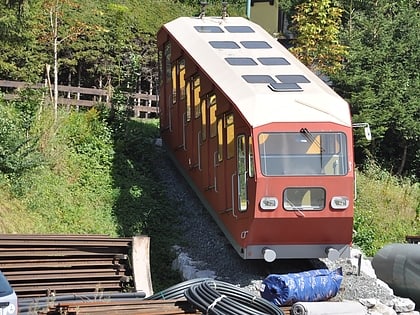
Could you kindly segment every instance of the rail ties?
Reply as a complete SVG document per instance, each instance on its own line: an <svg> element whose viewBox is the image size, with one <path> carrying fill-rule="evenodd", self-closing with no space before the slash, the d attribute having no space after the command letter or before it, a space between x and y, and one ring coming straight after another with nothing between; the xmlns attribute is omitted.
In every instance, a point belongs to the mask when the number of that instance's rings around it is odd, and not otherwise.
<svg viewBox="0 0 420 315"><path fill-rule="evenodd" d="M121 292L133 286L132 271L129 260L132 243L132 238L112 238L102 235L37 235L3 234L0 238L0 270L3 272L19 298L48 296L50 295L99 292Z"/></svg>

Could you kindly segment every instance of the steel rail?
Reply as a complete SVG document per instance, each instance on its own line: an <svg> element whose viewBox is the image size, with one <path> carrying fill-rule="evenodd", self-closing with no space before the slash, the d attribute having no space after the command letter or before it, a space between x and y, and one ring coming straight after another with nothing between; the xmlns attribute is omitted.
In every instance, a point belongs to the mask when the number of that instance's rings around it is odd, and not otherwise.
<svg viewBox="0 0 420 315"><path fill-rule="evenodd" d="M11 270L29 270L36 262L37 268L50 268L48 267L61 268L71 267L73 268L77 267L102 266L108 266L112 265L114 269L115 268L121 268L125 263L120 263L121 259L114 259L115 257L109 260L97 257L88 257L76 258L56 259L52 257L45 259L40 258L38 259L25 259L24 261L16 259L4 260L0 260L0 270L8 269Z"/></svg>
<svg viewBox="0 0 420 315"><path fill-rule="evenodd" d="M38 311L38 315L52 315L65 314L69 315L96 314L105 314L109 315L120 314L137 314L160 315L164 314L168 315L187 314L203 314L193 307L186 300L180 301L181 300L174 301L172 300L160 301L110 301L100 301L76 302L61 303L50 308L46 311Z"/></svg>

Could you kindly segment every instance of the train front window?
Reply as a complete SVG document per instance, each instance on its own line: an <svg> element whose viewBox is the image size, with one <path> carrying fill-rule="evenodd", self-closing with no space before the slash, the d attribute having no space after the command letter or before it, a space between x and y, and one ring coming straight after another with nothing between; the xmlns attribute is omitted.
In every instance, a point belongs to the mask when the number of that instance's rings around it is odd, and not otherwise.
<svg viewBox="0 0 420 315"><path fill-rule="evenodd" d="M283 198L283 206L285 210L321 210L325 208L325 201L326 193L323 188L311 187L308 188L304 187L297 188L288 188L284 191Z"/></svg>
<svg viewBox="0 0 420 315"><path fill-rule="evenodd" d="M318 176L333 176L346 175L348 172L348 167L346 137L344 133L336 132L311 132L304 127L298 132L261 133L258 138L261 171L264 176L305 176L309 175Z"/></svg>

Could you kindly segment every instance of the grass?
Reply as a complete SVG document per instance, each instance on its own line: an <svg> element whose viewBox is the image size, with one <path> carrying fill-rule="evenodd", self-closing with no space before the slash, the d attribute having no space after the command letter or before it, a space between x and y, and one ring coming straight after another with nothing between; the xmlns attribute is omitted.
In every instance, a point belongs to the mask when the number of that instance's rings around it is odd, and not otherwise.
<svg viewBox="0 0 420 315"><path fill-rule="evenodd" d="M28 212L25 206L17 199L11 195L7 186L3 184L0 188L0 233L36 233L39 231L37 226L40 226L42 221L40 217L33 213Z"/></svg>

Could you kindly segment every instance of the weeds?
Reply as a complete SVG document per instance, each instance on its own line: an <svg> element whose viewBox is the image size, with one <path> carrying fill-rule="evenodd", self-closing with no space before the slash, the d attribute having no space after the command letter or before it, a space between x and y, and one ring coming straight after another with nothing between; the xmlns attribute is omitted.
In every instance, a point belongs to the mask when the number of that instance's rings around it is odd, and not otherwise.
<svg viewBox="0 0 420 315"><path fill-rule="evenodd" d="M355 211L354 227L356 232L354 238L354 242L362 248L366 255L371 256L375 254L380 248L389 243L400 242L405 242L405 236L410 235L420 235L419 207L420 197L420 188L417 182L413 182L407 178L398 178L383 170L376 163L371 163L362 173L358 173L357 188L357 197Z"/></svg>

